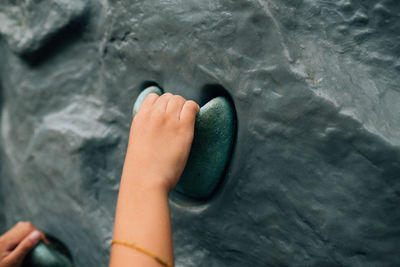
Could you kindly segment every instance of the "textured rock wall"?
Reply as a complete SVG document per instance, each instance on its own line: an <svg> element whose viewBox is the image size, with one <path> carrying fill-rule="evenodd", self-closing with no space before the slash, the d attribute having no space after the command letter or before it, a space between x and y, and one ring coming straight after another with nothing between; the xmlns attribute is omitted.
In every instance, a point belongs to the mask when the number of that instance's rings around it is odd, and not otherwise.
<svg viewBox="0 0 400 267"><path fill-rule="evenodd" d="M19 220L31 220L43 230L60 238L71 250L77 266L107 266L114 211L133 104L144 82L156 82L166 90L201 102L211 83L223 86L232 96L238 116L238 131L236 147L223 184L211 200L201 203L188 203L178 197L171 200L176 262L179 266L400 266L400 104L399 74L400 70L400 3L395 0L314 1L260 0L234 1L222 0L148 1L43 0L9 1L0 2L1 62L1 196L5 205L0 206L5 226L9 227Z"/></svg>

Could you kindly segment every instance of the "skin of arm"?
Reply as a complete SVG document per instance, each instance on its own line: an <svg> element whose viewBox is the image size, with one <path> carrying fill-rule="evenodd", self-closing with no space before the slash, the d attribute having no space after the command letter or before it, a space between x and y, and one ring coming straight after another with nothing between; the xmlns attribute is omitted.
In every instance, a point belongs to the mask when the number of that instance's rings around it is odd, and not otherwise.
<svg viewBox="0 0 400 267"><path fill-rule="evenodd" d="M186 101L183 97L167 93L160 96L153 94L149 94L142 104L132 123L127 151L124 164L120 186L115 218L113 239L126 242L133 243L163 258L171 265L174 261L173 256L172 235L168 196L178 181L185 166L193 139L195 118L200 107L193 101ZM109 267L129 267L133 266L154 267L162 266L149 256L134 249L117 244L113 244L111 252Z"/></svg>

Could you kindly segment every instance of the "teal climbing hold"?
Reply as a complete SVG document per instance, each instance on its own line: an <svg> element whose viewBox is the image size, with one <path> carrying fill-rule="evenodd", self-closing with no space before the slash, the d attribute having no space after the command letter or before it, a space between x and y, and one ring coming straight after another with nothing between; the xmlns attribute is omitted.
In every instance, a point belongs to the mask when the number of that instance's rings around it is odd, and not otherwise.
<svg viewBox="0 0 400 267"><path fill-rule="evenodd" d="M133 107L133 111L132 112L134 117L139 109L142 103L148 94L153 93L160 95L163 93L161 89L155 86L150 86L141 92L137 98Z"/></svg>
<svg viewBox="0 0 400 267"><path fill-rule="evenodd" d="M223 176L223 173L231 155L234 138L234 111L229 101L223 97L216 97L201 107L196 120L194 138L188 161L181 178L175 188L175 190L185 195L198 199L204 199L209 197L215 190Z"/></svg>
<svg viewBox="0 0 400 267"><path fill-rule="evenodd" d="M234 143L235 133L235 112L230 101L224 97L220 96L212 99L201 108L196 118L194 138L188 161L181 178L176 186L174 190L187 197L195 199L207 199L214 193L224 175L224 171L228 164ZM136 112L144 98L150 93L155 92L161 96L162 90L156 91L153 87L149 87L140 94L135 104Z"/></svg>
<svg viewBox="0 0 400 267"><path fill-rule="evenodd" d="M27 255L21 267L73 267L72 261L66 252L64 247L58 242L55 242L53 238L49 238L51 245L46 245L41 242Z"/></svg>

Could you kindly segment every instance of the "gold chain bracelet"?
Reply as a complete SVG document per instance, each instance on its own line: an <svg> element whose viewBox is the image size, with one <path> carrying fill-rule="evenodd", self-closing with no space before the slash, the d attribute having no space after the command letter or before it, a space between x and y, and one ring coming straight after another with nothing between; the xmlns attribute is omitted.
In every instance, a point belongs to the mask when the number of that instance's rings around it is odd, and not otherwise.
<svg viewBox="0 0 400 267"><path fill-rule="evenodd" d="M111 244L112 245L117 244L122 245L127 247L132 248L147 255L151 257L159 263L164 266L169 267L173 267L167 261L153 253L143 248L138 246L133 243L130 243L122 241L117 240L113 240Z"/></svg>

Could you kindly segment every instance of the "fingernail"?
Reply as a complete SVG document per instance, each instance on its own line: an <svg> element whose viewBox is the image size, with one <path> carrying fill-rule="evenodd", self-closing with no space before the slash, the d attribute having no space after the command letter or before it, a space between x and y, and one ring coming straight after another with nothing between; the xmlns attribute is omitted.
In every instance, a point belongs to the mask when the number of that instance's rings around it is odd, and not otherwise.
<svg viewBox="0 0 400 267"><path fill-rule="evenodd" d="M32 240L34 242L38 242L40 239L41 235L39 231L36 230L34 231L31 233L30 232L29 239Z"/></svg>

